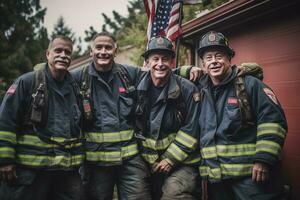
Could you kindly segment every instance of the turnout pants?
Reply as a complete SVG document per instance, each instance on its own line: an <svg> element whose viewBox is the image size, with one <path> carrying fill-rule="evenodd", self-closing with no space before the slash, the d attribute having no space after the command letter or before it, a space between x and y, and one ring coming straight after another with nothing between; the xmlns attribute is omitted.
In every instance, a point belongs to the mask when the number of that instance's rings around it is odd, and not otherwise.
<svg viewBox="0 0 300 200"><path fill-rule="evenodd" d="M80 176L78 170L70 171L48 171L36 170L21 168L17 167L17 178L14 182L10 183L1 182L0 187L0 194L1 200L61 200L79 200L83 199L83 191Z"/></svg>
<svg viewBox="0 0 300 200"><path fill-rule="evenodd" d="M153 200L160 200L158 199L167 200L193 200L200 199L201 188L200 185L200 179L198 170L196 167L186 166L181 166L176 168L167 174L159 173L153 173L151 176L152 194Z"/></svg>
<svg viewBox="0 0 300 200"><path fill-rule="evenodd" d="M82 172L84 183L84 188L87 200L109 200L113 199L114 186L117 185L118 197L119 200L144 200L151 199L150 194L149 177L149 173L145 162L141 158L139 155L124 161L122 165L112 166L94 166L86 164Z"/></svg>

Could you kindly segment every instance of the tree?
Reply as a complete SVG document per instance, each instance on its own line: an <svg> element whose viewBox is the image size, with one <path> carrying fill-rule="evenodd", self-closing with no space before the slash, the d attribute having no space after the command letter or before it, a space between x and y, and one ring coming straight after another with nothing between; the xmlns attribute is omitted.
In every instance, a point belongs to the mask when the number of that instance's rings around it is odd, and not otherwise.
<svg viewBox="0 0 300 200"><path fill-rule="evenodd" d="M55 36L59 35L63 35L69 37L73 42L74 49L72 57L74 59L80 56L82 51L81 45L82 43L82 41L80 37L78 38L75 37L75 33L72 30L72 29L67 26L63 17L64 16L59 16L59 17L56 24L54 25L54 29L51 35L52 40Z"/></svg>
<svg viewBox="0 0 300 200"><path fill-rule="evenodd" d="M45 50L47 48L48 42L47 30L43 26L43 22L46 9L41 7L39 0L34 0L20 1L18 0L6 1L0 0L0 12L2 16L0 19L0 65L1 69L0 74L1 84L9 85L15 78L21 74L31 70L33 65L44 60Z"/></svg>
<svg viewBox="0 0 300 200"><path fill-rule="evenodd" d="M63 35L68 37L74 42L76 41L75 34L76 33L73 33L72 29L67 26L63 17L64 16L59 16L59 17L56 24L54 25L54 29L51 35L52 40L56 35Z"/></svg>

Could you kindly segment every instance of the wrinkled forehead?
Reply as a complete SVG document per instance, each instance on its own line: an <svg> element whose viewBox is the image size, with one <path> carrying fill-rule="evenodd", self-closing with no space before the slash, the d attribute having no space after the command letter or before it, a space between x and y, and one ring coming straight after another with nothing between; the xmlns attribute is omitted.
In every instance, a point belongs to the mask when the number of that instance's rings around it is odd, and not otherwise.
<svg viewBox="0 0 300 200"><path fill-rule="evenodd" d="M62 39L63 38L56 38L56 40L55 38L49 46L49 50L54 49L60 48L67 49L71 50L72 52L73 45L70 41Z"/></svg>

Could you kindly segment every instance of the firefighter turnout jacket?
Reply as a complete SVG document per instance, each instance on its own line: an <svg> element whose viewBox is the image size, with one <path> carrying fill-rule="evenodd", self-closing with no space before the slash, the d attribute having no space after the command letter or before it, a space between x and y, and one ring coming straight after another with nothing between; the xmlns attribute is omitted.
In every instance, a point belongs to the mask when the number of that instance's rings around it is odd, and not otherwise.
<svg viewBox="0 0 300 200"><path fill-rule="evenodd" d="M183 163L191 165L199 163L200 159L199 153L197 150L198 143L197 132L197 126L198 112L194 112L198 109L199 93L197 89L192 83L185 79L179 77L173 73L170 75L170 79L159 95L157 99L151 102L150 92L152 83L150 75L150 71L143 76L137 87L137 106L136 110L137 126L137 133L140 133L144 138L140 140L142 148L141 156L151 165L161 160L166 159L173 165L175 165Z"/></svg>
<svg viewBox="0 0 300 200"><path fill-rule="evenodd" d="M85 125L86 145L86 158L89 163L99 166L105 166L120 165L124 159L132 157L138 153L138 148L136 140L135 140L132 126L133 120L132 116L134 101L135 88L131 86L127 87L125 86L135 82L137 77L140 72L139 68L128 66L122 66L116 63L113 64L112 70L106 82L95 69L92 62L88 67L85 72L84 68L75 69L72 74L79 84L84 80L84 73L88 73L89 79L89 83L87 83L90 90L90 95L89 99L92 115L91 124ZM133 88L131 90L127 88Z"/></svg>
<svg viewBox="0 0 300 200"><path fill-rule="evenodd" d="M272 166L279 160L287 130L287 124L284 113L276 97L270 88L258 79L247 75L244 78L244 83L251 109L254 123L244 126L241 111L239 105L235 87L236 71L233 70L231 76L219 86L214 86L207 74L200 81L200 87L202 91L201 110L199 119L200 129L200 140L201 154L203 159L200 169L200 175L209 179L210 182L216 182L227 179L233 179L242 177L251 176L254 162L262 162Z"/></svg>
<svg viewBox="0 0 300 200"><path fill-rule="evenodd" d="M3 100L0 110L0 165L16 164L23 167L42 169L61 169L65 170L72 169L81 165L84 159L84 152L82 147L80 123L81 123L81 113L78 98L74 86L75 82L71 76L67 73L64 81L58 82L53 79L50 73L48 66L45 64L40 70L27 73L19 77L8 90ZM47 90L46 102L40 101L40 106L44 107L47 111L41 115L43 122L36 126L30 122L30 108L38 105L31 105L35 95L37 95L36 86L38 81L36 77L36 73L41 73L46 83L44 90Z"/></svg>

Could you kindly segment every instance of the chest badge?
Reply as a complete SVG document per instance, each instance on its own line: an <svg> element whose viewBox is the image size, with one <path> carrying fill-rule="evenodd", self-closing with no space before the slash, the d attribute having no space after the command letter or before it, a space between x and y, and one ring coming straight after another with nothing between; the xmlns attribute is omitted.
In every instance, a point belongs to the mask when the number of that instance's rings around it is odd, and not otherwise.
<svg viewBox="0 0 300 200"><path fill-rule="evenodd" d="M228 104L231 105L237 105L238 103L238 99L234 97L229 97L227 101Z"/></svg>
<svg viewBox="0 0 300 200"><path fill-rule="evenodd" d="M126 91L127 90L123 87L119 87L119 93L125 93Z"/></svg>

